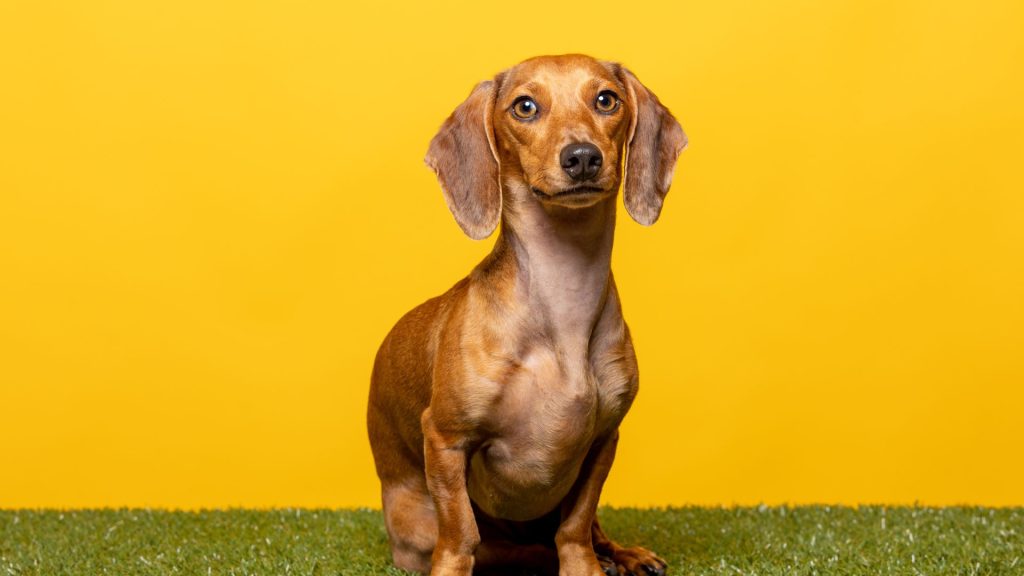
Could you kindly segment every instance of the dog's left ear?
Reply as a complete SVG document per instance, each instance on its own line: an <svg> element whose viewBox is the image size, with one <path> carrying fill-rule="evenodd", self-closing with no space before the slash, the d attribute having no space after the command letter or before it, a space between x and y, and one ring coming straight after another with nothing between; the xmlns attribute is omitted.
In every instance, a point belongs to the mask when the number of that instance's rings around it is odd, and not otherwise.
<svg viewBox="0 0 1024 576"><path fill-rule="evenodd" d="M627 69L618 67L618 75L627 92L627 100L632 116L626 147L624 203L629 214L637 222L646 226L653 224L659 218L663 203L670 187L675 165L679 154L686 148L688 140L681 126L664 105Z"/></svg>
<svg viewBox="0 0 1024 576"><path fill-rule="evenodd" d="M478 84L467 98L443 124L431 142L425 160L426 164L436 173L448 206L460 227L470 237L477 240L487 238L499 224L502 201L499 178L499 169L493 133L492 118L497 89L496 81L485 81Z"/></svg>

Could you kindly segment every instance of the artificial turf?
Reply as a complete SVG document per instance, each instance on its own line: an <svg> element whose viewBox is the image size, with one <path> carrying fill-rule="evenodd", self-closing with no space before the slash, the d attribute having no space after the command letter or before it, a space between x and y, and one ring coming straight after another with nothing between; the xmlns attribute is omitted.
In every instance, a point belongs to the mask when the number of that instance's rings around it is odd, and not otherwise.
<svg viewBox="0 0 1024 576"><path fill-rule="evenodd" d="M599 514L606 532L624 544L641 544L657 552L670 563L670 575L877 575L1004 574L1024 575L1024 509L892 507L761 507L749 508L602 509ZM303 510L177 512L150 510L33 511L0 509L0 575L276 575L280 574L325 575L405 574L391 566L381 514L371 510Z"/></svg>

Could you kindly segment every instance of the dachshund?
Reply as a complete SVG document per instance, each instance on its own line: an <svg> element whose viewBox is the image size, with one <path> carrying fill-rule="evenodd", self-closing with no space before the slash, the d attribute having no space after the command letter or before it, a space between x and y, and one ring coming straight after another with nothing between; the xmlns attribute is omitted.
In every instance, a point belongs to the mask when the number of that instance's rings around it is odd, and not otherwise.
<svg viewBox="0 0 1024 576"><path fill-rule="evenodd" d="M416 307L399 320L380 346L372 371L367 428L382 492L383 512L395 566L436 576L462 575L515 566L567 576L664 575L667 563L645 548L621 546L608 538L595 518L599 497L615 455L619 426L638 391L637 361L610 267L618 191L622 182L624 208L637 223L651 226L659 217L677 159L688 139L670 111L627 68L581 54L531 58L477 85L440 128L429 147L425 163L436 172L446 203L461 229L473 239L483 239L501 226L492 252L451 290Z"/></svg>

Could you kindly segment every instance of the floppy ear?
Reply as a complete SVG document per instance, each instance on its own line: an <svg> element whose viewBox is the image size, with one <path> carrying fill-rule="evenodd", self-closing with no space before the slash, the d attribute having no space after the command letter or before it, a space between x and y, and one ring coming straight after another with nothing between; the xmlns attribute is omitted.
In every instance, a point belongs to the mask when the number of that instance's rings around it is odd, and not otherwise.
<svg viewBox="0 0 1024 576"><path fill-rule="evenodd" d="M431 141L425 160L426 164L436 173L448 206L462 230L470 237L477 240L485 238L493 232L499 222L502 202L499 178L499 168L494 142L492 118L496 89L494 81L484 81L477 85L466 100L456 108Z"/></svg>
<svg viewBox="0 0 1024 576"><path fill-rule="evenodd" d="M628 101L632 116L626 147L624 203L629 214L637 222L646 226L653 224L659 218L663 203L670 186L676 161L680 153L686 148L688 140L680 125L665 106L625 68L619 68L619 76L626 88Z"/></svg>

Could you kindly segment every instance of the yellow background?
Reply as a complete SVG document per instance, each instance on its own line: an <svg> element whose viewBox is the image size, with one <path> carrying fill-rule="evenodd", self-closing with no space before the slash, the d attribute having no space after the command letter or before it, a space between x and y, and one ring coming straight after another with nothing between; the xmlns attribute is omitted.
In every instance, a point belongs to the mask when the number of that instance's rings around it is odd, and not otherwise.
<svg viewBox="0 0 1024 576"><path fill-rule="evenodd" d="M460 279L491 247L461 236L422 157L433 132L476 82L533 54L581 52L624 62L676 113L690 137L660 223L643 229L621 214L613 263L641 362L642 391L628 420L604 501L619 505L837 502L1024 505L1024 6L1021 2L879 1L422 3L363 5L334 2L56 2L5 0L0 12L0 506L377 506L379 495L363 426L368 379L375 348L400 314Z"/></svg>

